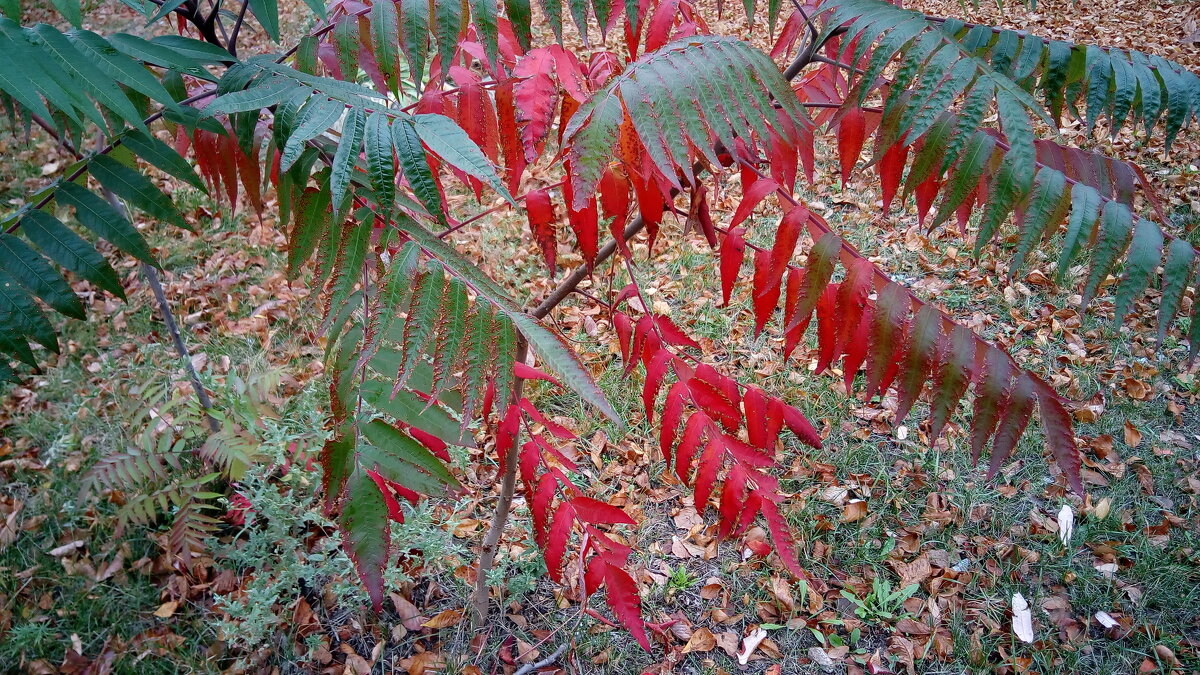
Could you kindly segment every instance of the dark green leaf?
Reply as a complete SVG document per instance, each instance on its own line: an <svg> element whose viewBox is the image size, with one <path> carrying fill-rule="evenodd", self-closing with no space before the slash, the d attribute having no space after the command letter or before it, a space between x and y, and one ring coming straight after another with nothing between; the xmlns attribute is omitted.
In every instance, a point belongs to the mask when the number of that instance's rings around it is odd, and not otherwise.
<svg viewBox="0 0 1200 675"><path fill-rule="evenodd" d="M123 299L125 295L116 272L95 248L47 212L35 209L27 212L20 222L25 235L50 258L68 270Z"/></svg>

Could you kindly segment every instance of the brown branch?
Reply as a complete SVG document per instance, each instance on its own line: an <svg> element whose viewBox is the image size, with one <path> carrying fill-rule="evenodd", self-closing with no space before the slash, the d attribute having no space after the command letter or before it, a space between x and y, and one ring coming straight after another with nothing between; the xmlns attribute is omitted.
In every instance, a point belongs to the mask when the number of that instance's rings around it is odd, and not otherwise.
<svg viewBox="0 0 1200 675"><path fill-rule="evenodd" d="M230 55L237 58L237 43L240 31L244 23L249 5L249 0L243 0L242 7L230 32L226 48Z"/></svg>
<svg viewBox="0 0 1200 675"><path fill-rule="evenodd" d="M485 623L489 612L489 588L487 577L493 566L501 537L506 526L515 491L519 449L519 444L514 441L507 450L504 459L504 472L499 496L495 511L484 540L477 571L476 583L470 599L473 627L477 629ZM517 378L510 400L510 405L518 405L522 396L524 379ZM521 363L525 360L527 352L527 344L522 336L517 345L516 360Z"/></svg>

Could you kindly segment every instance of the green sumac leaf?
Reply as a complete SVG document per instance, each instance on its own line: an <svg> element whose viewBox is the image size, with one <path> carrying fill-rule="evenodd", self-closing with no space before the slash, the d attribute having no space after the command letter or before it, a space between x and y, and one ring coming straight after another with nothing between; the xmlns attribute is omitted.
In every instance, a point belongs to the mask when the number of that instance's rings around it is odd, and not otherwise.
<svg viewBox="0 0 1200 675"><path fill-rule="evenodd" d="M319 95L312 95L299 113L296 125L292 130L282 150L279 162L281 171L287 171L299 158L307 142L321 134L331 127L341 118L345 108L343 104Z"/></svg>
<svg viewBox="0 0 1200 675"><path fill-rule="evenodd" d="M1156 224L1144 219L1139 219L1134 229L1132 244L1129 250L1129 255L1125 265L1125 272L1116 290L1115 325L1119 326L1139 295L1146 289L1162 257L1164 238L1161 230Z"/></svg>
<svg viewBox="0 0 1200 675"><path fill-rule="evenodd" d="M1121 254L1126 248L1132 233L1132 215L1127 207L1115 201L1110 201L1105 204L1100 221L1100 229L1095 245L1092 249L1092 262L1082 296L1081 311L1085 311L1090 302Z"/></svg>
<svg viewBox="0 0 1200 675"><path fill-rule="evenodd" d="M25 235L51 259L78 276L89 281L123 299L125 295L117 274L104 257L88 242L68 228L55 217L41 210L32 210L22 218L21 223Z"/></svg>
<svg viewBox="0 0 1200 675"><path fill-rule="evenodd" d="M428 52L430 34L429 25L429 2L425 0L400 0L400 45L408 60L410 76L413 80L416 91L420 91L424 72L424 67Z"/></svg>
<svg viewBox="0 0 1200 675"><path fill-rule="evenodd" d="M442 483L453 486L459 486L458 482L442 462L420 443L407 434L381 419L374 419L363 427L363 434L374 447L388 453L402 461L422 470Z"/></svg>
<svg viewBox="0 0 1200 675"><path fill-rule="evenodd" d="M1060 283L1065 276L1080 246L1081 242L1091 230L1099 216L1100 200L1100 194L1095 189L1082 183L1077 183L1072 187L1071 204L1071 211L1061 253L1058 262L1057 278Z"/></svg>
<svg viewBox="0 0 1200 675"><path fill-rule="evenodd" d="M428 401L408 390L401 389L393 397L391 384L375 378L364 382L360 389L363 399L379 412L389 415L406 424L426 432L448 443L469 447L477 446L470 434L463 433L459 421L455 419L443 408L436 404L430 405Z"/></svg>
<svg viewBox="0 0 1200 675"><path fill-rule="evenodd" d="M462 280L484 300L506 314L546 366L559 375L561 381L620 426L623 422L573 351L565 342L542 325L533 317L517 309L508 293L457 251L414 221L407 219L398 219L396 226L410 236L425 252L438 261L454 276Z"/></svg>
<svg viewBox="0 0 1200 675"><path fill-rule="evenodd" d="M251 88L218 96L204 108L205 116L213 116L219 114L231 114L239 112L256 111L274 106L291 97L299 87L298 83L276 75L266 75L259 78Z"/></svg>
<svg viewBox="0 0 1200 675"><path fill-rule="evenodd" d="M1195 254L1194 248L1182 238L1175 238L1169 245L1163 274L1162 289L1162 296L1158 320L1158 344L1161 346L1170 324L1178 312L1186 288L1191 278Z"/></svg>
<svg viewBox="0 0 1200 675"><path fill-rule="evenodd" d="M975 131L961 154L961 158L956 165L950 188L939 207L938 212L930 228L935 227L946 221L978 185L984 170L991 159L995 145L995 139L983 132Z"/></svg>
<svg viewBox="0 0 1200 675"><path fill-rule="evenodd" d="M363 468L358 468L347 478L346 497L342 505L339 522L342 532L343 547L352 560L371 598L374 609L378 612L382 607L384 588L383 571L389 560L390 538L387 507L380 489Z"/></svg>
<svg viewBox="0 0 1200 675"><path fill-rule="evenodd" d="M431 269L421 276L411 296L404 325L402 347L405 357L396 375L396 381L393 391L399 391L405 384L411 371L423 353L436 324L447 282L445 276L439 267L431 266Z"/></svg>
<svg viewBox="0 0 1200 675"><path fill-rule="evenodd" d="M160 170L185 182L203 192L207 193L207 189L203 181L196 174L189 163L170 146L149 134L138 130L131 130L124 135L122 143L141 158Z"/></svg>
<svg viewBox="0 0 1200 675"><path fill-rule="evenodd" d="M108 241L119 249L145 263L158 266L145 239L120 212L105 200L80 185L69 182L59 183L55 198L61 204L75 207L75 216L81 225Z"/></svg>
<svg viewBox="0 0 1200 675"><path fill-rule="evenodd" d="M349 184L359 152L359 148L363 140L366 116L361 109L353 108L347 114L342 126L340 139L331 165L330 186L332 204L339 209L344 200L346 189Z"/></svg>
<svg viewBox="0 0 1200 675"><path fill-rule="evenodd" d="M1023 267L1027 255L1042 238L1047 228L1051 225L1051 217L1055 212L1061 200L1065 187L1065 176L1059 171L1044 167L1036 176L1033 191L1028 204L1025 209L1020 237L1009 272L1010 279Z"/></svg>
<svg viewBox="0 0 1200 675"><path fill-rule="evenodd" d="M444 227L449 227L440 191L435 181L423 146L414 126L409 120L401 119L391 126L394 147L404 175L413 191L427 212L431 215Z"/></svg>
<svg viewBox="0 0 1200 675"><path fill-rule="evenodd" d="M979 231L973 254L977 258L984 246L990 242L996 230L1004 219L1029 191L1033 181L1033 165L1021 166L1019 156L1009 151L1002 161L998 172L989 189L989 200L979 223Z"/></svg>
<svg viewBox="0 0 1200 675"><path fill-rule="evenodd" d="M399 31L396 4L393 0L372 3L370 11L370 26L375 60L383 79L392 92L398 92L398 74L399 70L398 53Z"/></svg>
<svg viewBox="0 0 1200 675"><path fill-rule="evenodd" d="M384 215L390 217L395 199L395 165L392 140L387 116L381 112L375 111L367 118L364 139L364 146L370 183L380 208Z"/></svg>
<svg viewBox="0 0 1200 675"><path fill-rule="evenodd" d="M142 174L107 155L98 155L93 157L89 165L89 172L104 187L150 216L179 226L185 229L190 229L169 198Z"/></svg>
<svg viewBox="0 0 1200 675"><path fill-rule="evenodd" d="M22 240L12 234L0 234L0 268L12 276L16 281L43 300L58 312L73 318L84 319L85 315L83 304L63 277L51 267L44 257L33 250Z"/></svg>
<svg viewBox="0 0 1200 675"><path fill-rule="evenodd" d="M432 152L457 169L487 183L499 194L514 206L518 206L496 173L494 168L486 156L462 128L449 118L439 114L421 114L414 116L413 120L418 137Z"/></svg>
<svg viewBox="0 0 1200 675"><path fill-rule="evenodd" d="M327 229L339 229L329 220L330 194L328 190L311 188L301 194L295 213L295 218L288 239L288 278L295 278L300 268L312 255L318 243Z"/></svg>
<svg viewBox="0 0 1200 675"><path fill-rule="evenodd" d="M6 271L8 267L0 266L0 325L6 331L21 336L27 336L55 353L59 352L57 336L53 327L32 296Z"/></svg>
<svg viewBox="0 0 1200 675"><path fill-rule="evenodd" d="M278 0L246 0L251 11L272 41L278 43L280 39L280 24Z"/></svg>

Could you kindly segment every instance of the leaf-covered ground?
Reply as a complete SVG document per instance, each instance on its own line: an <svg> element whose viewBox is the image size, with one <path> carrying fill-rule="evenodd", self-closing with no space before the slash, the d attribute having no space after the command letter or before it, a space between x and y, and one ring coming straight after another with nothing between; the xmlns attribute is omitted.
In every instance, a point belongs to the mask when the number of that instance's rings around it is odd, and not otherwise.
<svg viewBox="0 0 1200 675"><path fill-rule="evenodd" d="M165 183L200 235L142 224L164 262L166 289L215 405L241 419L260 460L238 481L206 554L182 566L162 555L170 522L116 532L114 515L129 496L114 491L81 491L82 478L97 458L178 436L191 390L136 264L119 266L131 302L122 304L79 284L97 319L66 324L67 349L58 363L23 387L5 389L0 421L0 657L5 669L34 672L511 672L569 645L557 666L579 673L1041 672L1126 673L1200 670L1200 382L1180 363L1188 347L1174 332L1156 357L1153 293L1113 336L1111 296L1086 317L1076 313L1078 298L1049 284L1053 259L1036 258L1009 284L993 250L976 266L952 232L927 236L911 216L880 218L873 178L865 174L847 191L836 181L831 143L816 185L805 187L810 205L899 278L1011 352L1081 404L1072 411L1085 449L1086 501L1063 492L1049 473L1039 434L1030 434L992 483L969 461L961 415L932 448L925 437L927 408L894 427L895 399L865 403L847 395L839 377L812 374L813 359L801 353L782 364L778 336L753 337L746 289L722 309L715 260L701 240L669 226L653 258L640 267L656 310L692 326L716 366L785 396L823 429L824 451L787 447L787 516L801 539L802 562L824 587L795 585L773 556L756 555L761 531L718 545L712 519L695 514L688 492L663 472L655 435L640 416L640 379L622 379L615 336L603 310L580 297L551 318L596 367L595 375L631 426L622 436L574 399L534 386L541 408L582 439L569 449L593 495L623 506L642 525L624 533L638 552L634 567L648 621L664 624L649 655L602 617L581 613L578 566L571 562L563 588L546 582L520 500L493 578L507 589L486 630L473 635L463 617L478 548L494 503L495 463L488 445L458 457L475 499L429 500L392 533L399 558L383 615L373 614L315 498L319 477L309 461L323 439L318 398L322 344L312 342L304 290L283 279L283 240L271 220L230 214L191 188ZM1191 3L1039 4L1038 8L973 9L931 0L917 6L1051 35L1145 49L1197 68L1196 9ZM1171 202L1174 232L1191 231L1200 221L1199 136L1193 129L1170 157L1131 134L1089 145L1140 159ZM526 298L550 289L523 219L512 214L482 221L457 237ZM0 197L15 201L71 161L46 139L18 131L0 135ZM1018 592L1030 605L1032 644L1014 635L1013 598ZM750 222L750 234L768 241L777 216L765 207ZM758 627L767 633L742 666L736 657ZM566 236L560 240L560 264L580 263ZM736 189L714 200L726 218L737 202ZM1062 541L1062 507L1074 512L1073 534ZM741 33L743 24L725 20L713 29ZM480 208L463 198L456 205L465 214ZM1061 133L1082 142L1082 131L1068 126Z"/></svg>

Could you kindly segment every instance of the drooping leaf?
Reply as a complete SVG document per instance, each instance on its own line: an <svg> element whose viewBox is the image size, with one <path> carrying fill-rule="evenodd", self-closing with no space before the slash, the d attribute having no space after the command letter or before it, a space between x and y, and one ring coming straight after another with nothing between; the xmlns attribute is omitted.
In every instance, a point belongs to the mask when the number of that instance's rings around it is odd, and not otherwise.
<svg viewBox="0 0 1200 675"><path fill-rule="evenodd" d="M1118 285L1115 293L1116 299L1114 324L1119 326L1139 295L1146 289L1161 259L1164 239L1162 232L1158 226L1146 219L1139 219L1134 229L1132 241L1125 265L1125 272Z"/></svg>
<svg viewBox="0 0 1200 675"><path fill-rule="evenodd" d="M125 295L116 272L102 255L89 243L47 212L35 209L28 212L21 221L22 229L28 238L51 259L68 270L123 299Z"/></svg>
<svg viewBox="0 0 1200 675"><path fill-rule="evenodd" d="M0 267L18 282L32 293L36 295L57 311L71 318L86 319L83 304L63 277L49 265L46 259L31 248L22 239L10 234L0 233Z"/></svg>

